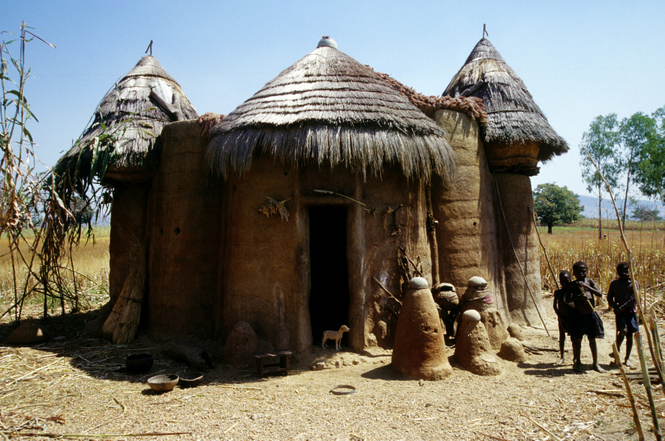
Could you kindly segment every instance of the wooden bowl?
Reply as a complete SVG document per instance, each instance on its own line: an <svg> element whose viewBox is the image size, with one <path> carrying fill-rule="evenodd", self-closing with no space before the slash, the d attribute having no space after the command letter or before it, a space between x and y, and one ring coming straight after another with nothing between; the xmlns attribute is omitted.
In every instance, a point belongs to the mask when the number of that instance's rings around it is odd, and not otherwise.
<svg viewBox="0 0 665 441"><path fill-rule="evenodd" d="M160 374L162 375L153 376L147 380L149 385L154 391L158 392L162 392L169 391L173 390L178 383L179 379L179 376L175 374Z"/></svg>
<svg viewBox="0 0 665 441"><path fill-rule="evenodd" d="M193 387L197 386L201 383L203 378L203 374L198 372L192 372L188 373L185 373L181 375L179 380L179 384L181 388Z"/></svg>
<svg viewBox="0 0 665 441"><path fill-rule="evenodd" d="M148 353L142 353L138 354L132 354L126 357L125 363L127 371L130 373L135 374L147 373L151 368L153 364L153 356Z"/></svg>

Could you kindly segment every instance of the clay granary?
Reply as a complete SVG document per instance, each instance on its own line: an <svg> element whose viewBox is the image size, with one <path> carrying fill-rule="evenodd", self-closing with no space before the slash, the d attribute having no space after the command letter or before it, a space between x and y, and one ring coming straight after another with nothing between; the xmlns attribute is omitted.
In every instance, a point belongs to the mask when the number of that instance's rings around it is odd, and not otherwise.
<svg viewBox="0 0 665 441"><path fill-rule="evenodd" d="M447 281L463 294L471 276L485 278L505 323L537 324L540 304L540 267L533 218L530 176L538 172L537 164L567 151L567 144L554 132L522 82L486 38L480 41L441 97L426 97L344 54L332 39L324 37L313 51L291 65L227 116L207 114L199 118L180 87L151 56L145 57L103 100L98 120L60 161L55 172L63 173L75 161L100 178L112 193L110 282L111 304L126 285L137 282L130 277L132 265L146 261L141 325L152 337L163 338L188 334L224 341L237 322L247 322L260 338L279 348L301 351L321 342L321 331L349 325L348 344L353 351L392 346L401 298L411 277L424 277L431 285ZM103 144L96 129L121 123L124 117L131 125ZM89 152L107 149L109 161L102 169ZM136 253L145 253L146 259L135 259ZM136 113L146 117L137 122Z"/></svg>

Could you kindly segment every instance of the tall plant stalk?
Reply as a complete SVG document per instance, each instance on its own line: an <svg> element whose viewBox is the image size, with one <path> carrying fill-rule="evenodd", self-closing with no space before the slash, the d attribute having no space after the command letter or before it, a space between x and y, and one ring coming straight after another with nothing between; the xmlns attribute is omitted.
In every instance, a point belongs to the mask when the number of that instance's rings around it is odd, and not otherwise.
<svg viewBox="0 0 665 441"><path fill-rule="evenodd" d="M28 26L23 22L19 39L20 51L18 59L12 56L8 47L17 40L0 42L0 90L2 97L0 104L0 147L2 154L0 162L0 236L7 234L12 262L14 285L14 303L4 312L0 311L0 318L13 311L16 321L21 319L25 300L34 295L41 295L43 299L43 317L49 316L49 309L58 305L63 314L66 310L66 305L71 304L74 311L79 308L78 286L72 258L68 260L72 270L66 268L67 241L70 245L69 252L71 257L72 246L80 242L83 224L87 224L87 238L92 236L92 218L85 219L77 214L93 206L100 206L102 188L98 184L109 162L110 148L101 153L95 150L93 163L95 171L82 178L79 168L81 163L76 161L62 176L55 176L52 172L36 173L33 166L37 163L34 151L35 144L27 126L32 120L39 122L30 109L24 93L26 81L31 77L30 70L26 65L26 44L36 39L55 47L30 31ZM17 274L17 260L27 273L20 289ZM113 134L103 133L96 142L100 144L114 142ZM70 276L73 281L73 295L67 281Z"/></svg>
<svg viewBox="0 0 665 441"><path fill-rule="evenodd" d="M596 168L602 181L604 182L608 189L614 209L622 242L626 250L629 266L630 277L633 282L633 288L636 299L638 314L643 325L649 328L649 322L645 313L646 303L642 304L639 286L635 277L631 256L631 251L625 236L623 225L616 202L608 184L603 174L589 153L583 148L590 161ZM661 440L660 428L658 423L657 410L651 394L651 389L648 376L648 369L641 339L639 332L635 332L635 339L644 376L645 374L644 383L646 391L649 396L650 404L653 418L654 430L657 440ZM661 384L665 384L662 367L660 360L656 353L656 347L651 335L650 329L646 334L649 348L653 362L660 380Z"/></svg>

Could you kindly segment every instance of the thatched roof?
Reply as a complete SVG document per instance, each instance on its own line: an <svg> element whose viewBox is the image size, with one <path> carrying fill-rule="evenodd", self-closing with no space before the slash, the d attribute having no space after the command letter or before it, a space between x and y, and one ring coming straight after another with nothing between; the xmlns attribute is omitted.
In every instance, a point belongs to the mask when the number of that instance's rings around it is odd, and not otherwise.
<svg viewBox="0 0 665 441"><path fill-rule="evenodd" d="M487 118L484 108L483 100L476 97L471 97L459 96L454 98L449 96L426 96L403 84L388 75L388 74L376 72L397 91L404 96L419 109L429 117L433 119L434 115L437 110L451 110L464 113L478 122L482 124L487 122Z"/></svg>
<svg viewBox="0 0 665 441"><path fill-rule="evenodd" d="M399 165L407 177L428 180L434 171L446 179L455 174L452 150L445 140L443 130L370 68L359 63L334 47L320 46L282 72L254 95L211 129L207 158L213 170L227 177L232 171L241 174L250 168L253 153L272 155L284 163L296 166L314 160L320 165L327 164L333 167L340 165L362 173L379 176L387 164Z"/></svg>
<svg viewBox="0 0 665 441"><path fill-rule="evenodd" d="M80 161L81 173L84 177L97 160L93 153L96 149L110 154L109 161L110 167L128 172L149 170L158 160L155 143L164 125L173 121L197 118L198 114L185 95L178 83L164 70L155 57L150 55L142 58L135 67L118 82L103 98L95 112L92 122L76 143L59 161L55 168L55 173L61 175L72 164Z"/></svg>
<svg viewBox="0 0 665 441"><path fill-rule="evenodd" d="M508 66L489 40L483 38L477 44L462 67L442 94L454 97L463 96L473 96L483 99L488 121L482 125L486 143L496 142L508 144L538 142L541 146L538 160L544 161L568 151L568 144L552 128L541 110L536 104L520 77Z"/></svg>

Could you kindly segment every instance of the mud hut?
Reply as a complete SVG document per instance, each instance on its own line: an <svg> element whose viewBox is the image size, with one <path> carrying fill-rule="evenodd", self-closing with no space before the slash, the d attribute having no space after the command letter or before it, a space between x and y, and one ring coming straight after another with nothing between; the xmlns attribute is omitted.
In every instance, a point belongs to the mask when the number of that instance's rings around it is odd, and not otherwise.
<svg viewBox="0 0 665 441"><path fill-rule="evenodd" d="M536 125L545 117L528 116L536 107L523 85L486 40L481 41L449 88L451 96L425 97L339 51L334 41L324 37L316 49L286 69L226 117L199 118L177 85L150 56L145 58L103 100L99 118L58 166L79 163L94 170L94 154L107 147L109 162L104 181L114 188L111 242L111 294L114 299L127 276L136 237L148 245L148 312L145 318L151 336L161 338L194 334L223 341L238 322L247 322L260 338L278 348L300 352L321 341L322 330L351 327L342 344L358 351L374 346L392 347L402 292L411 277L423 277L431 284L448 281L463 293L471 276L486 278L506 322L533 323L539 299L539 266L529 209L532 202L529 175L537 170L537 162L561 153L567 147L547 140L555 135ZM109 144L100 143L105 133L93 131L103 122L109 127L123 127ZM535 295L530 298L519 269L523 267ZM154 116L154 121L138 118L141 109ZM485 90L511 86L523 89L491 92Z"/></svg>
<svg viewBox="0 0 665 441"><path fill-rule="evenodd" d="M147 228L148 200L154 172L158 169L160 150L159 136L165 125L174 121L196 118L198 115L179 85L163 68L154 56L148 55L141 58L137 65L118 81L103 98L95 111L91 123L75 144L58 162L54 169L55 174L61 176L70 175L75 179L87 179L90 175L103 176L102 183L112 189L110 263L109 288L112 303L118 298L136 253L145 252Z"/></svg>
<svg viewBox="0 0 665 441"><path fill-rule="evenodd" d="M390 294L398 296L402 286L397 256L402 253L413 262L420 262L420 275L432 282L431 249L427 234L427 188L435 174L445 183L454 176L454 158L442 130L378 74L337 49L335 42L324 37L315 50L282 72L212 129L206 158L214 172L225 178L222 250L220 259L217 322L223 335L240 320L250 323L260 337L268 339L276 346L301 350L320 340L322 331L349 325L351 347L357 350L377 344L386 345L392 326L385 323L395 318L389 308Z"/></svg>
<svg viewBox="0 0 665 441"><path fill-rule="evenodd" d="M470 96L482 98L488 118L480 127L481 141L484 145L484 151L476 158L479 164L486 160L493 177L483 176L484 193L492 195L492 208L486 198L478 198L487 208L486 213L494 212L496 229L488 235L496 235L498 249L503 261L505 278L499 272L486 278L494 284L493 291L504 294L498 298L499 303L504 303L510 314L509 320L524 324L539 323L538 310L540 306L540 272L537 237L533 220L533 204L531 183L529 177L538 173L537 163L567 152L569 146L552 128L520 78L506 63L488 39L483 38L477 44L458 73L453 78L443 94L451 97ZM486 250L482 255L491 256L491 250ZM488 226L485 231L489 232L492 228Z"/></svg>

